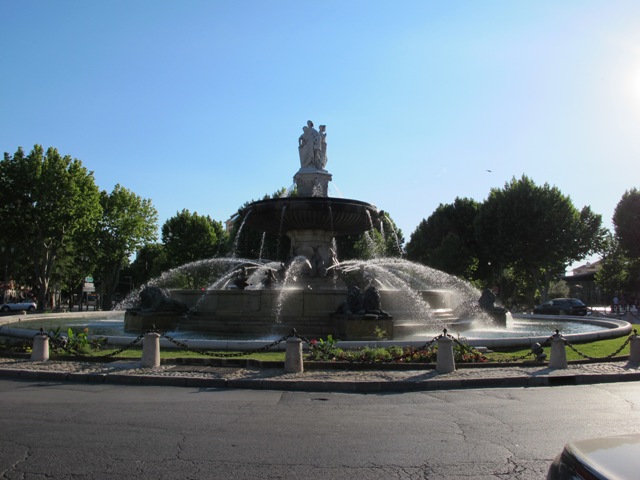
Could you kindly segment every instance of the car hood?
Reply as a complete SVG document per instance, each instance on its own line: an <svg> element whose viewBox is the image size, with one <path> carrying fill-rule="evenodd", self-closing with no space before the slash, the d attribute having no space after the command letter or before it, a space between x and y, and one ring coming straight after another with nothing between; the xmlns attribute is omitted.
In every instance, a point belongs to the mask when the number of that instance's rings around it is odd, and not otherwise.
<svg viewBox="0 0 640 480"><path fill-rule="evenodd" d="M625 435L584 440L570 442L564 449L580 461L608 479L617 480L637 478L640 470L640 434Z"/></svg>

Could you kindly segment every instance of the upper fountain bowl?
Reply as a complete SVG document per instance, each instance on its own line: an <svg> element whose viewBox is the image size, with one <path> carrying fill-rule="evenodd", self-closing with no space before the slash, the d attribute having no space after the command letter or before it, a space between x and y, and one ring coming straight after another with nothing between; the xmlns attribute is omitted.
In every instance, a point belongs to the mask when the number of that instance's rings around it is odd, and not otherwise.
<svg viewBox="0 0 640 480"><path fill-rule="evenodd" d="M379 226L382 212L371 204L357 200L327 197L284 197L253 202L240 213L247 225L257 230L272 233L284 233L297 230L323 230L338 235L358 234Z"/></svg>

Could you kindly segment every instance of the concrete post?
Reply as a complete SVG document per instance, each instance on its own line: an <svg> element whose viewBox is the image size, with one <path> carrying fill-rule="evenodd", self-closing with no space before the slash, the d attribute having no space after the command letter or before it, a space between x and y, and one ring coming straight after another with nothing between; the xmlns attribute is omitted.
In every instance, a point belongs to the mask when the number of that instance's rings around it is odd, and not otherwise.
<svg viewBox="0 0 640 480"><path fill-rule="evenodd" d="M549 368L556 369L565 369L568 367L565 344L564 340L561 335L558 333L556 333L551 341L551 350L550 357Z"/></svg>
<svg viewBox="0 0 640 480"><path fill-rule="evenodd" d="M143 347L141 363L142 367L146 367L155 368L160 366L160 342L159 344L160 334L156 333L148 333L144 335L143 343Z"/></svg>
<svg viewBox="0 0 640 480"><path fill-rule="evenodd" d="M629 362L636 362L640 363L640 336L634 335L630 341L630 355Z"/></svg>
<svg viewBox="0 0 640 480"><path fill-rule="evenodd" d="M33 361L49 361L49 338L47 335L39 334L34 336L32 353L30 359Z"/></svg>
<svg viewBox="0 0 640 480"><path fill-rule="evenodd" d="M291 337L286 340L286 345L284 369L284 373L302 373L304 369L303 365L302 346L302 341L296 337Z"/></svg>
<svg viewBox="0 0 640 480"><path fill-rule="evenodd" d="M442 335L437 339L438 345L436 368L436 371L441 374L455 372L455 363L453 351L453 341L450 337Z"/></svg>

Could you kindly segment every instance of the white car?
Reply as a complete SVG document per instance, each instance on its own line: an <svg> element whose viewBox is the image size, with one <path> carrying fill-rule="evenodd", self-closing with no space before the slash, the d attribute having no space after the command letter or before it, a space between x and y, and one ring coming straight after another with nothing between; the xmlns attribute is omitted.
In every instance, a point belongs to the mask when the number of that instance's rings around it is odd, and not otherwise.
<svg viewBox="0 0 640 480"><path fill-rule="evenodd" d="M37 306L35 302L28 300L23 301L7 303L0 305L0 312L4 312L4 313L12 311L24 311L31 312L35 311Z"/></svg>
<svg viewBox="0 0 640 480"><path fill-rule="evenodd" d="M561 453L555 459L548 472L547 480L634 480L639 478L640 466L640 435L631 435L618 436L575 441L567 444Z"/></svg>

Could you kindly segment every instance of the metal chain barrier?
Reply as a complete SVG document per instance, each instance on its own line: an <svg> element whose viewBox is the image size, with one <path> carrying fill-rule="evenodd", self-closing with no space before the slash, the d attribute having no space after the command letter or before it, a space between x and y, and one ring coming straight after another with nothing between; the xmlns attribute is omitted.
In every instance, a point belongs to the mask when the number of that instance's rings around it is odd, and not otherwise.
<svg viewBox="0 0 640 480"><path fill-rule="evenodd" d="M359 357L346 357L340 359L352 363L370 364L389 363L399 363L410 359L421 352L430 350L433 344L442 338L446 337L450 339L464 351L472 354L483 362L504 363L521 361L533 355L542 354L543 347L550 345L551 341L558 335L563 339L565 345L581 357L593 361L609 360L618 355L630 342L632 338L638 336L636 329L617 350L607 356L599 357L592 357L580 351L556 330L556 333L550 336L541 344L534 345L531 351L521 356L504 359L493 359L471 346L449 334L445 328L442 333L418 348L410 348L402 354L380 359L370 359ZM314 343L304 336L298 335L295 329L289 334L267 345L250 351L231 353L214 353L202 349L192 348L188 344L175 339L164 332L160 332L154 329L143 332L131 342L119 349L101 356L93 356L84 354L68 346L66 342L41 328L39 335L46 335L52 343L54 348L59 348L72 355L94 360L105 359L110 359L132 348L140 342L147 333L156 333L183 350L215 358L237 358L265 352L291 338L297 338L304 342L308 345L310 352L318 352L330 356L333 345L326 347L322 344Z"/></svg>
<svg viewBox="0 0 640 480"><path fill-rule="evenodd" d="M113 352L101 356L91 357L94 358L111 358L125 351L130 349L141 341L146 333L149 333L147 332L141 334L134 340L127 345Z"/></svg>
<svg viewBox="0 0 640 480"><path fill-rule="evenodd" d="M212 357L225 358L234 358L246 356L257 353L265 352L290 338L294 337L301 338L294 332L277 340L276 340L269 344L254 350L235 353L213 353L205 350L192 348L188 344L179 341L164 333L154 332L159 333L162 338L166 338L170 342L184 350Z"/></svg>
<svg viewBox="0 0 640 480"><path fill-rule="evenodd" d="M54 336L49 332L44 332L44 330L41 326L39 335L44 335L48 337L53 347L53 348L62 349L67 353L72 355L86 359L98 360L101 359L109 359L132 348L142 340L145 334L150 332L144 332L128 344L119 349L104 355L87 355L71 347L65 342L58 337Z"/></svg>
<svg viewBox="0 0 640 480"><path fill-rule="evenodd" d="M562 338L566 346L569 348L581 357L593 361L598 361L609 360L618 355L630 342L634 337L637 337L637 330L634 328L633 332L619 348L614 352L606 356L600 357L593 357L586 354L580 351L572 344L568 340L563 337Z"/></svg>
<svg viewBox="0 0 640 480"><path fill-rule="evenodd" d="M463 345L455 339L453 340L465 348L472 350L478 354L483 361L495 363L509 363L521 361L526 359L531 356L536 355L540 355L544 347L550 345L551 341L554 337L554 335L550 335L543 343L534 345L531 350L527 353L520 356L501 359L492 358L487 356L473 347L468 345Z"/></svg>

